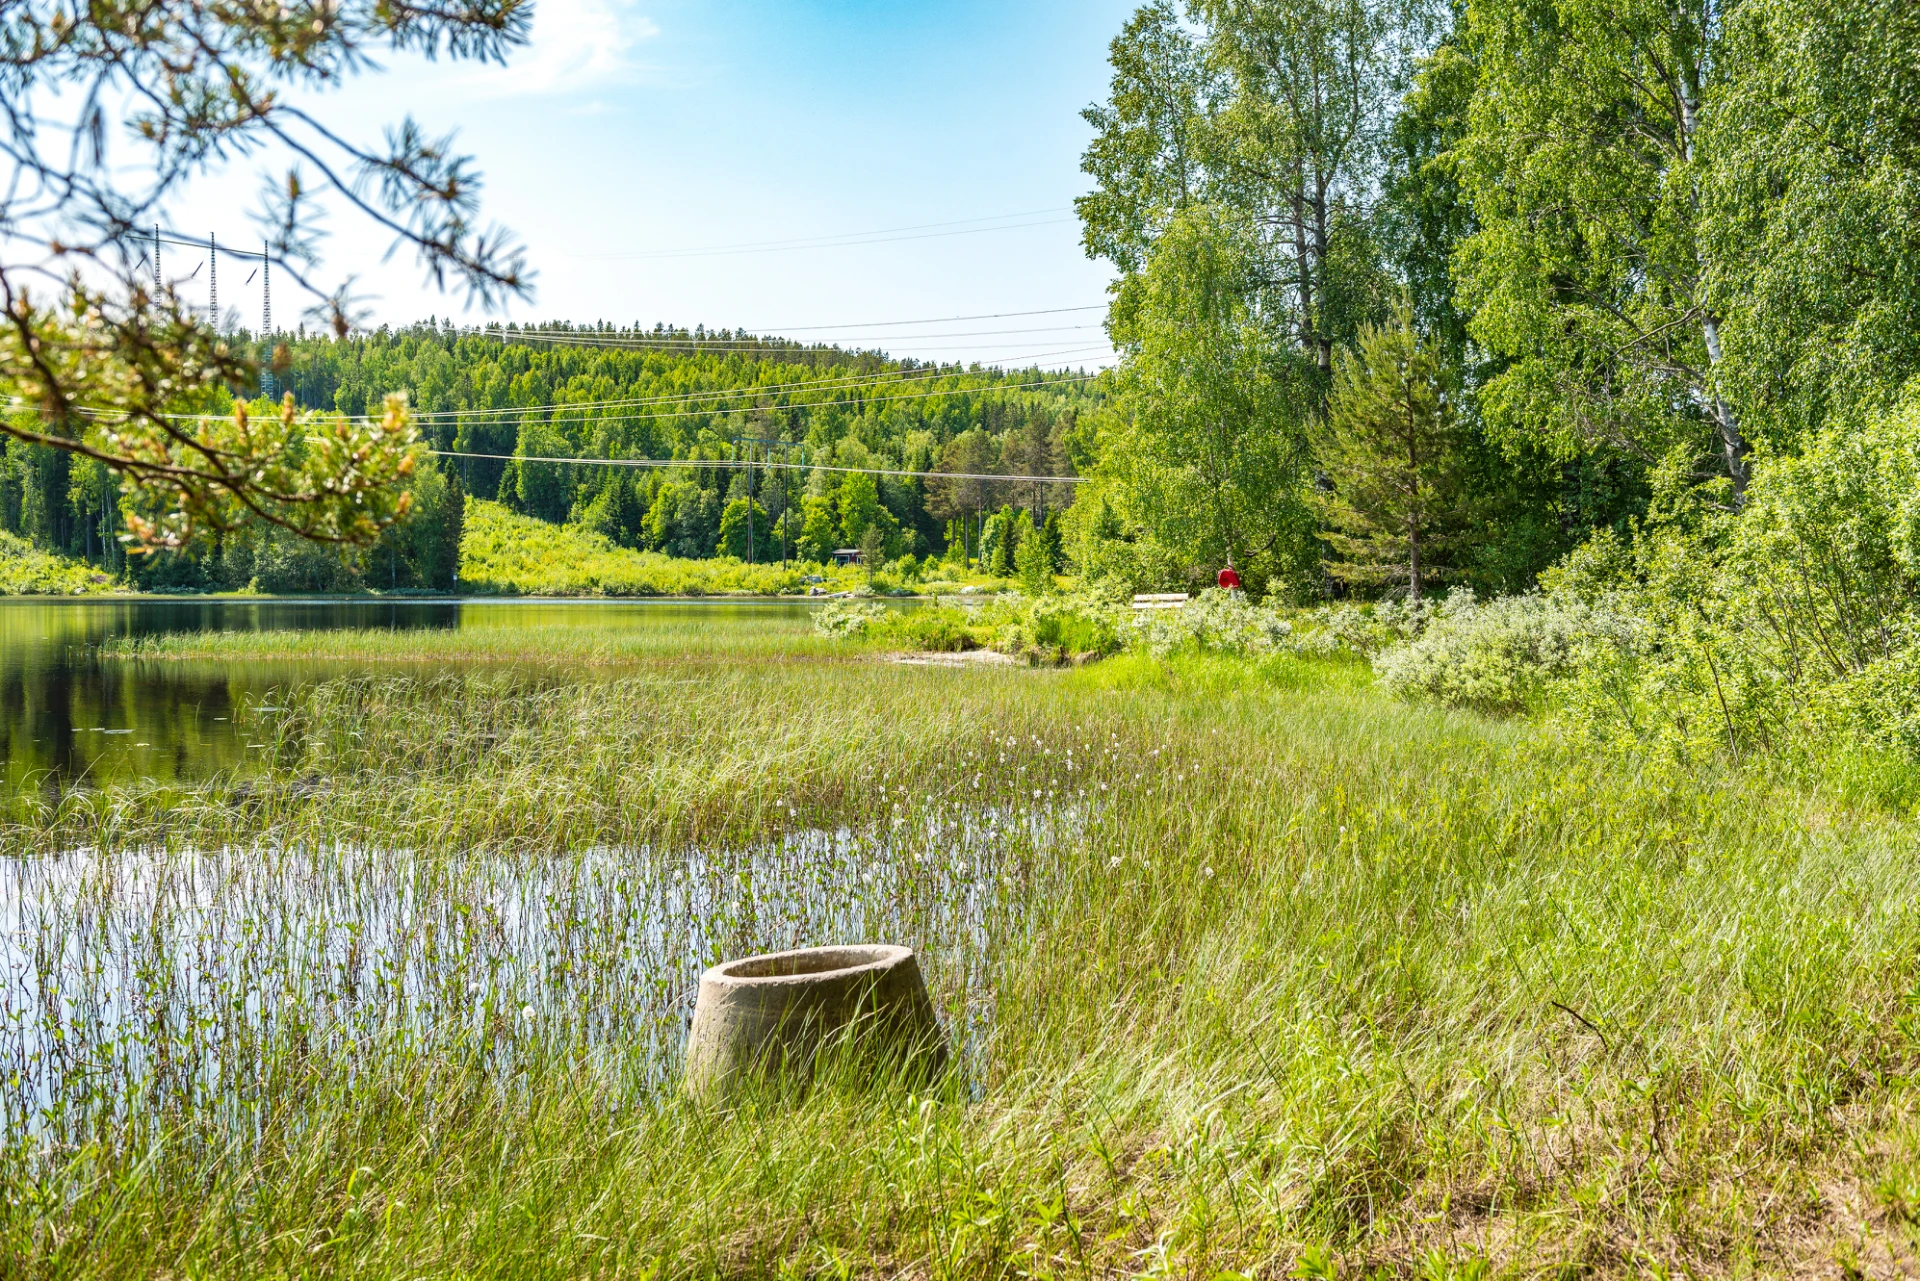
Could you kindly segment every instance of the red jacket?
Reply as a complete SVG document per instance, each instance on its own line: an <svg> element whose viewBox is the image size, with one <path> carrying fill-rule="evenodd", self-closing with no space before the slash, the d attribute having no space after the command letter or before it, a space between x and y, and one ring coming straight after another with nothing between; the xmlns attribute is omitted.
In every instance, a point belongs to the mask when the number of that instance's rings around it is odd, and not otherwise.
<svg viewBox="0 0 1920 1281"><path fill-rule="evenodd" d="M1229 566L1219 572L1217 580L1220 588L1230 590L1240 589L1241 585L1241 579L1233 568Z"/></svg>

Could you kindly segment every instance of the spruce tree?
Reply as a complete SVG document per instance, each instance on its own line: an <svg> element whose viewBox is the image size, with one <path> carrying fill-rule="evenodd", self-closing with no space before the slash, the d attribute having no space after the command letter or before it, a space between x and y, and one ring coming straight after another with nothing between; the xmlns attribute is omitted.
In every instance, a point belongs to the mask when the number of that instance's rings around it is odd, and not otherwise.
<svg viewBox="0 0 1920 1281"><path fill-rule="evenodd" d="M1457 422L1451 373L1436 349L1417 335L1409 308L1402 306L1390 324L1362 328L1357 349L1339 353L1329 405L1329 430L1318 451L1326 485L1315 492L1315 503L1328 528L1324 536L1335 554L1328 572L1354 587L1404 584L1409 598L1418 601L1432 582L1450 577L1456 568L1449 557L1464 519L1464 435Z"/></svg>
<svg viewBox="0 0 1920 1281"><path fill-rule="evenodd" d="M447 484L438 559L433 567L431 586L442 591L452 591L457 584L461 546L463 538L466 496L458 467L449 467L446 472Z"/></svg>

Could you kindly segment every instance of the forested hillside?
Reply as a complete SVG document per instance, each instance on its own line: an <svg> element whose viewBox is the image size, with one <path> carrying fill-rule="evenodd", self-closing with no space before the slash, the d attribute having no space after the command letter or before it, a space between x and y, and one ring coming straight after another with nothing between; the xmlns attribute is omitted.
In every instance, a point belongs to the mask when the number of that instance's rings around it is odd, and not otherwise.
<svg viewBox="0 0 1920 1281"><path fill-rule="evenodd" d="M10 440L0 471L0 526L37 544L128 571L141 585L298 590L451 586L458 529L452 494L492 498L545 521L578 525L623 546L688 558L826 559L835 548L863 546L887 558L939 555L962 538L977 552L983 523L991 545L998 528L982 515L1011 502L1032 511L1035 522L1071 496L1068 487L926 480L832 469L1071 475L1080 416L1100 402L1096 382L1084 375L932 365L722 331L541 326L536 340L511 330L463 331L427 324L336 339L302 335L286 339L276 382L304 407L376 415L389 393L405 393L422 434L441 456L438 475L420 478L410 518L371 549L346 556L265 528L129 562L120 549L113 488L101 467L60 452ZM531 459L685 460L684 468L598 467Z"/></svg>

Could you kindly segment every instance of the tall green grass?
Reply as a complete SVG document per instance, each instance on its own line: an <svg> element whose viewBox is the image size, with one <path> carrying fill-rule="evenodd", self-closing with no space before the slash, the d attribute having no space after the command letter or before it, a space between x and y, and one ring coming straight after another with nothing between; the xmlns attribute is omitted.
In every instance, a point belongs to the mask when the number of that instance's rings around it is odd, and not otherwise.
<svg viewBox="0 0 1920 1281"><path fill-rule="evenodd" d="M257 1016L219 943L147 949L132 972L150 1012L122 1041L77 1030L57 1051L70 1131L12 1126L0 1175L0 1255L24 1276L1163 1276L1786 1275L1873 1269L1912 1245L1920 1151L1913 1116L1920 884L1911 823L1750 773L1690 774L1590 755L1532 725L1393 703L1340 666L1127 656L1074 672L911 668L810 655L799 641L720 663L699 656L589 682L489 671L367 677L313 687L259 721L273 730L265 780L164 796L117 793L12 816L15 849L85 848L86 893L14 893L13 958L117 956L109 939L197 937L184 909L224 885L237 920L289 896L329 904L338 931L305 943L319 993L259 1043L252 1111L191 1075L217 1066L174 1051ZM766 842L844 828L847 841L791 862L791 875L923 947L964 1035L964 1069L934 1090L842 1080L716 1112L687 1104L657 1072L622 1070L623 1012L658 1009L627 994L649 973L684 997L694 957L651 961L601 914L637 913L675 866L698 866L724 888ZM426 983L493 964L502 991L544 975L553 1006L405 1018L404 981L346 983L338 958L385 944L387 972ZM515 971L505 899L528 886L566 928L542 937L537 967ZM720 950L839 939L828 917L796 910L720 937ZM403 941L361 930L403 885L420 918ZM991 819L1001 836L979 854L935 818ZM5 1036L49 1017L17 980ZM625 894L559 894L600 867ZM164 1064L176 1088L144 1096L128 1085ZM918 913L911 904L988 902L985 915Z"/></svg>
<svg viewBox="0 0 1920 1281"><path fill-rule="evenodd" d="M499 604L463 605L457 627L175 632L112 638L99 647L105 657L145 661L343 664L505 665L529 669L615 668L650 663L675 664L713 660L855 660L862 654L815 635L806 607L798 603L581 603L544 609L538 623L529 623L519 612L540 606Z"/></svg>
<svg viewBox="0 0 1920 1281"><path fill-rule="evenodd" d="M865 583L865 573L855 568L825 568L804 565L750 564L731 558L689 560L619 547L602 535L576 527L557 525L517 514L498 503L476 500L469 504L461 548L461 589L482 594L545 596L697 596L735 593L765 595L803 591L803 576L827 578L831 590L850 590Z"/></svg>

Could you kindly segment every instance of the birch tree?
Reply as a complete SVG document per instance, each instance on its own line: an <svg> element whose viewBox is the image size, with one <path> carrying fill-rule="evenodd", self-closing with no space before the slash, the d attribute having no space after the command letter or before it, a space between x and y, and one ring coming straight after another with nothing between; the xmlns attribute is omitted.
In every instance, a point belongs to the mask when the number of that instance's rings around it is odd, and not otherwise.
<svg viewBox="0 0 1920 1281"><path fill-rule="evenodd" d="M1737 502L1748 481L1750 445L1729 387L1714 265L1700 241L1703 181L1710 169L1703 118L1724 68L1723 35L1718 0L1567 0L1545 7L1516 0L1476 0L1469 8L1468 46L1479 73L1467 131L1456 152L1478 227L1458 253L1456 267L1474 338L1512 361L1485 389L1484 406L1496 427L1548 436L1568 454L1598 439L1651 461L1681 451L1709 458Z"/></svg>
<svg viewBox="0 0 1920 1281"><path fill-rule="evenodd" d="M1143 272L1123 285L1114 332L1126 355L1117 383L1125 412L1106 444L1105 468L1127 524L1148 531L1155 542L1196 579L1210 579L1213 570L1230 561L1255 588L1274 578L1299 588L1309 574L1311 521L1301 488L1311 451L1303 428L1313 393L1310 364L1294 346L1280 340L1252 300L1257 296L1246 278L1257 259L1246 244L1253 232L1214 211L1196 207L1175 219L1154 249Z"/></svg>

